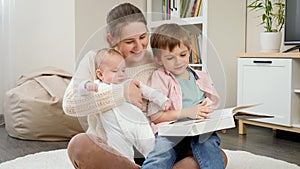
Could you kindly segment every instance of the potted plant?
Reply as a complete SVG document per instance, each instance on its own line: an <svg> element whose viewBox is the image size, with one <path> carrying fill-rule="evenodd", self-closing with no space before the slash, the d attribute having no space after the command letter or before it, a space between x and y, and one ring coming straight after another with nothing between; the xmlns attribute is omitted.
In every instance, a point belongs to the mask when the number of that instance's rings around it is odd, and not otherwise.
<svg viewBox="0 0 300 169"><path fill-rule="evenodd" d="M255 10L256 11L262 11L262 14L260 15L261 19L262 22L260 24L264 26L265 31L260 34L260 38L261 50L263 52L279 52L279 51L281 44L282 36L281 31L284 25L284 11L285 7L284 0L278 0L274 1L270 0L255 0L246 7L252 10L251 11Z"/></svg>

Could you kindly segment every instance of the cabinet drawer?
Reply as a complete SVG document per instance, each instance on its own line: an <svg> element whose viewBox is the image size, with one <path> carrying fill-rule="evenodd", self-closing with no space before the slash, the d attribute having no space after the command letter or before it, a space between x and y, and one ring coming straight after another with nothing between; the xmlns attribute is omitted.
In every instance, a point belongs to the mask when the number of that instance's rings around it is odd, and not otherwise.
<svg viewBox="0 0 300 169"><path fill-rule="evenodd" d="M270 119L256 119L259 121L288 126L291 126L291 91L292 93L291 86L292 59L281 59L259 58L239 58L238 61L238 105L253 104L258 104L260 105L248 110L254 112L268 114L276 116Z"/></svg>

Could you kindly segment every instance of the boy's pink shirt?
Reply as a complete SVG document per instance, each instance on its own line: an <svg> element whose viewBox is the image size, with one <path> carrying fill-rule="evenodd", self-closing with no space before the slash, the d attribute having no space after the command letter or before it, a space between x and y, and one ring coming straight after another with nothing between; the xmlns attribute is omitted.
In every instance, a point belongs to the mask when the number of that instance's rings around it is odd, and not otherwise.
<svg viewBox="0 0 300 169"><path fill-rule="evenodd" d="M174 110L178 110L182 109L182 93L180 85L176 78L175 78L173 74L166 70L162 67L160 67L160 68L153 72L153 73L149 80L148 85L153 88L158 90L168 97L171 101L171 107L170 109ZM219 105L219 96L213 85L213 83L209 75L210 74L204 73L205 72L195 70L191 68L191 70L195 72L198 77L196 81L196 83L200 89L204 92L205 96L205 100L207 101L207 106L213 109L216 109ZM147 115L150 116L160 111L160 107L155 104L151 102L150 102L148 106L148 110ZM153 130L156 132L156 129Z"/></svg>

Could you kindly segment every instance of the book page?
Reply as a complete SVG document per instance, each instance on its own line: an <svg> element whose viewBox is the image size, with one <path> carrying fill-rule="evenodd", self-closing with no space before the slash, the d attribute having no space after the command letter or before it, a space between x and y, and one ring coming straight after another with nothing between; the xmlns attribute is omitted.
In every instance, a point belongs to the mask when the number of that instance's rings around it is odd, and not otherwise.
<svg viewBox="0 0 300 169"><path fill-rule="evenodd" d="M232 108L228 108L226 109L222 109L216 110L210 113L208 118L204 119L198 119L200 120L190 118L186 118L180 119L171 123L162 125L160 123L158 126L158 133L159 135L170 136L191 136L198 135L211 132L216 131L223 129L234 128L235 124L232 112Z"/></svg>
<svg viewBox="0 0 300 169"><path fill-rule="evenodd" d="M254 113L250 111L245 110L245 109L253 107L260 105L262 104L253 104L255 105L251 105L239 106L235 107L232 112L234 117L236 118L234 119L249 118L247 119L254 118L272 118L275 116L264 114L262 114Z"/></svg>

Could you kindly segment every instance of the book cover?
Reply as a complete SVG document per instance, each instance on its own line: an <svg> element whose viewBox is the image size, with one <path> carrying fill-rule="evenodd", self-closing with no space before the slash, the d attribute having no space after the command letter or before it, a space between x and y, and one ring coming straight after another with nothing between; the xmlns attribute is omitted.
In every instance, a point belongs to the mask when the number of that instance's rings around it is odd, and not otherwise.
<svg viewBox="0 0 300 169"><path fill-rule="evenodd" d="M194 2L193 0L190 0L189 4L187 5L189 5L186 12L185 18L190 17L194 17L192 15L193 11L192 13L193 10Z"/></svg>
<svg viewBox="0 0 300 169"><path fill-rule="evenodd" d="M235 128L236 126L234 121L235 117L244 118L271 118L274 116L271 116L263 114L257 114L244 111L240 111L254 106L256 105L250 105L248 106L242 106L223 109L220 109L213 111L207 119L202 119L200 120L188 118L179 119L175 121L172 122L159 124L157 125L158 129L158 135L167 136L192 136L199 135L207 133L224 129Z"/></svg>
<svg viewBox="0 0 300 169"><path fill-rule="evenodd" d="M189 63L194 64L198 64L200 63L200 59L198 58L200 58L198 54L197 43L197 38L195 34L191 33L190 35L191 45L191 55L192 59L190 60L193 61Z"/></svg>
<svg viewBox="0 0 300 169"><path fill-rule="evenodd" d="M190 1L192 0L187 0L185 4L183 10L182 8L183 12L182 10L182 16L180 17L185 18L186 18L188 13L188 9L190 5Z"/></svg>
<svg viewBox="0 0 300 169"><path fill-rule="evenodd" d="M201 54L202 50L202 45L203 41L202 34L201 32L200 35L199 33L196 41L197 43L196 47L197 45L197 51L199 58L199 64L202 64L202 52Z"/></svg>
<svg viewBox="0 0 300 169"><path fill-rule="evenodd" d="M199 13L202 2L202 0L198 0L197 3L196 7L195 14L196 17L199 16L199 15L200 11Z"/></svg>

